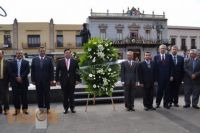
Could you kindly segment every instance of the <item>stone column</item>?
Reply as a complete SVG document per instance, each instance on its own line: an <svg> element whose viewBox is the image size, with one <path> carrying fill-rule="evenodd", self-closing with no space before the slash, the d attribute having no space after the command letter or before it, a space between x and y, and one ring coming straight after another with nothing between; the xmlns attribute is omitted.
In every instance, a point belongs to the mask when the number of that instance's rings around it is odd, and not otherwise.
<svg viewBox="0 0 200 133"><path fill-rule="evenodd" d="M49 52L54 52L55 51L54 38L54 24L53 19L51 19L49 25Z"/></svg>
<svg viewBox="0 0 200 133"><path fill-rule="evenodd" d="M15 54L15 51L19 49L18 38L18 23L16 17L13 24L13 45L12 46L13 50L13 54Z"/></svg>

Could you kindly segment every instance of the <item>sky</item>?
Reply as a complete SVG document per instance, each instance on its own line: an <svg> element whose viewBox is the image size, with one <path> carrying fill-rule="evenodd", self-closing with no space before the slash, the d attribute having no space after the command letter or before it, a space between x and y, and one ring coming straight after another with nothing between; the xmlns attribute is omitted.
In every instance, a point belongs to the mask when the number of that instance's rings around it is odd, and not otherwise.
<svg viewBox="0 0 200 133"><path fill-rule="evenodd" d="M90 14L91 8L95 12L101 12L105 13L108 9L110 13L122 13L123 9L126 12L128 7L130 8L134 7L139 8L142 13L143 9L145 14L152 14L153 10L155 14L162 15L164 11L168 20L168 25L179 26L187 26L200 27L200 0L0 0L0 6L4 8L7 13L7 17L0 17L0 24L12 24L15 18L17 18L18 22L49 22L52 17L55 24L80 24L84 23ZM3 13L0 9L0 14L4 14Z"/></svg>

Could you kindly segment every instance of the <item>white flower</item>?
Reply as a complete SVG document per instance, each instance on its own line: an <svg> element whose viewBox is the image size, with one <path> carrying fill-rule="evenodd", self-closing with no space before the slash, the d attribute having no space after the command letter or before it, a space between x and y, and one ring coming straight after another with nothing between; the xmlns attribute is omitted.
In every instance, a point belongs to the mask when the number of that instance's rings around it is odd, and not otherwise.
<svg viewBox="0 0 200 133"><path fill-rule="evenodd" d="M108 69L109 73L112 69L110 68Z"/></svg>
<svg viewBox="0 0 200 133"><path fill-rule="evenodd" d="M98 47L99 51L103 51L104 49L103 45L98 45Z"/></svg>
<svg viewBox="0 0 200 133"><path fill-rule="evenodd" d="M95 62L96 61L95 56L92 61L93 62Z"/></svg>
<svg viewBox="0 0 200 133"><path fill-rule="evenodd" d="M94 83L93 88L96 88L96 84L95 85Z"/></svg>
<svg viewBox="0 0 200 133"><path fill-rule="evenodd" d="M90 59L92 59L92 56L90 56Z"/></svg>
<svg viewBox="0 0 200 133"><path fill-rule="evenodd" d="M94 75L90 74L89 73L89 77L92 77Z"/></svg>
<svg viewBox="0 0 200 133"><path fill-rule="evenodd" d="M91 48L88 48L89 53L91 50Z"/></svg>
<svg viewBox="0 0 200 133"><path fill-rule="evenodd" d="M105 45L107 48L108 44L108 43L106 43Z"/></svg>
<svg viewBox="0 0 200 133"><path fill-rule="evenodd" d="M102 52L98 52L97 54L100 58L104 58L105 54Z"/></svg>

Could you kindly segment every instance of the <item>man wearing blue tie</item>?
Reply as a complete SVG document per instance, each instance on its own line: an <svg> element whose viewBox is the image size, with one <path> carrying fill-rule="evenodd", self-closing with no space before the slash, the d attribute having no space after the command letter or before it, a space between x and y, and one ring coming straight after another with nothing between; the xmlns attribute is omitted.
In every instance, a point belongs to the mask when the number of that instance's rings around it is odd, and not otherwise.
<svg viewBox="0 0 200 133"><path fill-rule="evenodd" d="M18 115L20 112L21 107L23 112L23 113L27 115L28 113L27 108L28 110L28 105L27 94L29 83L28 79L28 75L30 71L29 64L29 62L23 59L23 52L22 50L18 50L16 53L16 58L10 63L11 65L10 71L11 83L13 95L13 102L15 110L14 116Z"/></svg>
<svg viewBox="0 0 200 133"><path fill-rule="evenodd" d="M46 52L44 47L40 47L39 50L39 56L33 58L31 68L31 79L33 84L36 85L36 89L37 95L38 105L39 109L42 108L46 108L48 114L50 111L50 85L53 84L54 78L54 69L53 62L51 58L45 55L45 51Z"/></svg>
<svg viewBox="0 0 200 133"><path fill-rule="evenodd" d="M174 77L172 81L170 81L170 87L169 104L171 108L173 102L174 106L175 107L179 107L178 102L179 89L181 85L183 79L184 73L184 58L181 56L177 54L178 48L177 46L172 46L171 53L173 60L174 65L173 66L174 71L173 76Z"/></svg>
<svg viewBox="0 0 200 133"><path fill-rule="evenodd" d="M200 60L196 58L197 52L195 49L191 49L189 53L190 57L186 60L185 59L184 68L185 73L184 80L184 87L185 103L184 108L189 108L191 103L190 98L191 94L192 96L192 107L196 109L200 109L200 107L198 105L200 89Z"/></svg>
<svg viewBox="0 0 200 133"><path fill-rule="evenodd" d="M157 108L161 107L160 106L160 103L163 97L164 97L163 102L164 102L163 104L164 108L169 109L169 83L170 79L172 82L173 78L173 63L172 56L168 54L166 54L166 45L163 45L163 44L159 46L159 54L154 57L155 67L155 69L156 75L155 75L158 86L157 90L156 99Z"/></svg>

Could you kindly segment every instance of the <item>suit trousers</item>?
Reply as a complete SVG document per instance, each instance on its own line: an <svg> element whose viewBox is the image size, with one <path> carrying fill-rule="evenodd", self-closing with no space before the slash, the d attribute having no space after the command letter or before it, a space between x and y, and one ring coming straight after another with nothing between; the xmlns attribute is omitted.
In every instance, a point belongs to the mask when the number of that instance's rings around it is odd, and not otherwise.
<svg viewBox="0 0 200 133"><path fill-rule="evenodd" d="M159 105L160 105L162 99L163 97L163 104L164 106L168 106L169 102L169 81L167 80L162 80L158 82L158 86L156 96L156 104Z"/></svg>
<svg viewBox="0 0 200 133"><path fill-rule="evenodd" d="M193 106L197 106L198 105L200 90L200 85L192 84L184 84L184 91L185 105L190 105L191 103L191 101L190 98L192 94L192 104Z"/></svg>
<svg viewBox="0 0 200 133"><path fill-rule="evenodd" d="M22 109L28 109L28 101L27 96L28 86L23 84L16 83L12 88L13 94L13 102L15 109L21 109L21 105L22 107Z"/></svg>
<svg viewBox="0 0 200 133"><path fill-rule="evenodd" d="M143 103L144 107L151 108L153 105L154 91L154 87L153 86L147 87L144 86L143 91Z"/></svg>
<svg viewBox="0 0 200 133"><path fill-rule="evenodd" d="M131 84L127 85L125 83L124 88L125 91L124 92L125 100L124 98L125 102L124 100L125 104L125 107L130 109L131 108L135 107L134 106L134 99L135 95L134 97L135 93L135 86Z"/></svg>
<svg viewBox="0 0 200 133"><path fill-rule="evenodd" d="M169 87L170 91L169 94L170 92L169 97L169 102L170 104L175 103L173 104L178 104L179 90L180 90L181 82L176 81L172 81L171 83L170 81Z"/></svg>
<svg viewBox="0 0 200 133"><path fill-rule="evenodd" d="M50 108L50 83L46 83L46 80L45 82L41 81L41 82L36 83L36 89L37 95L38 107L41 108L46 108L48 111Z"/></svg>
<svg viewBox="0 0 200 133"><path fill-rule="evenodd" d="M4 106L3 108L4 112L5 110L9 110L9 91L8 82L4 81L5 80L0 79L0 111L2 111L2 104Z"/></svg>
<svg viewBox="0 0 200 133"><path fill-rule="evenodd" d="M63 106L65 110L68 110L69 106L72 111L75 107L74 97L75 85L73 85L73 84L68 81L70 80L66 81L66 84L62 86L63 96Z"/></svg>

